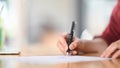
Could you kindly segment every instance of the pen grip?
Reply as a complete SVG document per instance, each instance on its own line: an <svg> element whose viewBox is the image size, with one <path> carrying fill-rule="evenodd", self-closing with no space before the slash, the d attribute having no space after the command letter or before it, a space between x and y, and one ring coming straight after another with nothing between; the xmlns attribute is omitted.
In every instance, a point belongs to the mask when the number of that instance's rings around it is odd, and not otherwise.
<svg viewBox="0 0 120 68"><path fill-rule="evenodd" d="M67 53L68 52L70 51L69 45L72 43L73 33L71 34L69 34L67 43L68 45Z"/></svg>
<svg viewBox="0 0 120 68"><path fill-rule="evenodd" d="M68 46L71 44L73 35L71 34L69 34L68 39L68 43L67 41Z"/></svg>

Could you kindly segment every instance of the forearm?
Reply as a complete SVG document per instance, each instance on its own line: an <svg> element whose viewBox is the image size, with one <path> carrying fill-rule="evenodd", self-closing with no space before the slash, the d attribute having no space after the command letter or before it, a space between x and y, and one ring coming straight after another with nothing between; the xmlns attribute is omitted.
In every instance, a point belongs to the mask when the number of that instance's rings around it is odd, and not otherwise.
<svg viewBox="0 0 120 68"><path fill-rule="evenodd" d="M82 51L86 53L95 52L101 53L102 52L106 49L108 45L107 44L103 39L99 38L92 40L84 40L83 42L83 46L84 46Z"/></svg>

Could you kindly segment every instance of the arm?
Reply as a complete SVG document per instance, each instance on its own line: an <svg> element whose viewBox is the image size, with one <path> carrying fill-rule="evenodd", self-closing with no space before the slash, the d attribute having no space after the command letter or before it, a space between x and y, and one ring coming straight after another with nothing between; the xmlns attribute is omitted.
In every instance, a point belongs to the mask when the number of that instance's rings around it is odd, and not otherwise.
<svg viewBox="0 0 120 68"><path fill-rule="evenodd" d="M71 43L69 47L71 50L71 52L69 52L73 55L79 54L81 52L89 53L94 52L99 52L99 53L103 52L106 48L107 47L107 43L102 39L101 38L97 38L93 40L82 40L74 38L73 42ZM62 54L66 54L66 51L68 47L66 46L68 46L66 41L67 41L68 34L67 34L60 36L60 37L57 44L59 48L61 51L62 52L64 53Z"/></svg>
<svg viewBox="0 0 120 68"><path fill-rule="evenodd" d="M100 53L104 51L107 47L108 46L106 42L101 38L97 38L93 40L82 40L81 42L83 43L83 47L82 51L86 53L92 52L96 52Z"/></svg>

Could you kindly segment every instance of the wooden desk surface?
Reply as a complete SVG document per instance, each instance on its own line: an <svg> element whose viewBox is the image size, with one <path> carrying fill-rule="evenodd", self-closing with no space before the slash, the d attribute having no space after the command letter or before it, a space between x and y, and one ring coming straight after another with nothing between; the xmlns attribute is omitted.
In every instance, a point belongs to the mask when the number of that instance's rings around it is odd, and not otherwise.
<svg viewBox="0 0 120 68"><path fill-rule="evenodd" d="M14 59L10 60L12 59L1 59L0 57L0 68L120 68L120 59L107 60L103 60L91 61L85 61L75 62L61 63L47 64L49 63L44 64L31 62L26 61L28 62L15 61ZM8 57L6 58L11 57L13 58L18 57L23 57L21 56L2 56L4 57ZM90 53L88 56L91 55Z"/></svg>
<svg viewBox="0 0 120 68"><path fill-rule="evenodd" d="M33 45L35 46L30 45L32 46L27 45L25 46L21 45L21 54L19 55L1 55L0 58L0 68L120 68L120 59L109 60L93 61L76 62L64 63L48 64L43 64L29 63L16 61L12 60L6 60L1 58L4 57L14 57L12 58L16 57L31 56L36 56L47 55L45 56L50 55L62 55L62 54L57 47L56 44L57 40L56 42L57 38L53 38L55 39L48 42L48 40L44 41L44 43ZM101 54L90 53L92 54L84 54L84 56L98 56Z"/></svg>

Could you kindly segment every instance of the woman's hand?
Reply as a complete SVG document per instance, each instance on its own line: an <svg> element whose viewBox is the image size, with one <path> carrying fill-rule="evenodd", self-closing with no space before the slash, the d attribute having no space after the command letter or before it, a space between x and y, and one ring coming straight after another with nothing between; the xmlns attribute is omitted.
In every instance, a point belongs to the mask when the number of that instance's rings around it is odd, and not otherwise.
<svg viewBox="0 0 120 68"><path fill-rule="evenodd" d="M119 40L115 42L114 42L105 50L101 56L101 57L108 58L112 58L116 59L116 58L120 57L120 40Z"/></svg>
<svg viewBox="0 0 120 68"><path fill-rule="evenodd" d="M70 52L71 55L75 55L79 53L81 49L82 50L84 48L82 43L79 39L73 38L72 42L69 47L71 51ZM59 38L57 45L61 51L62 53L66 55L66 51L68 48L67 39L68 41L68 34L66 33L64 34L62 34Z"/></svg>

